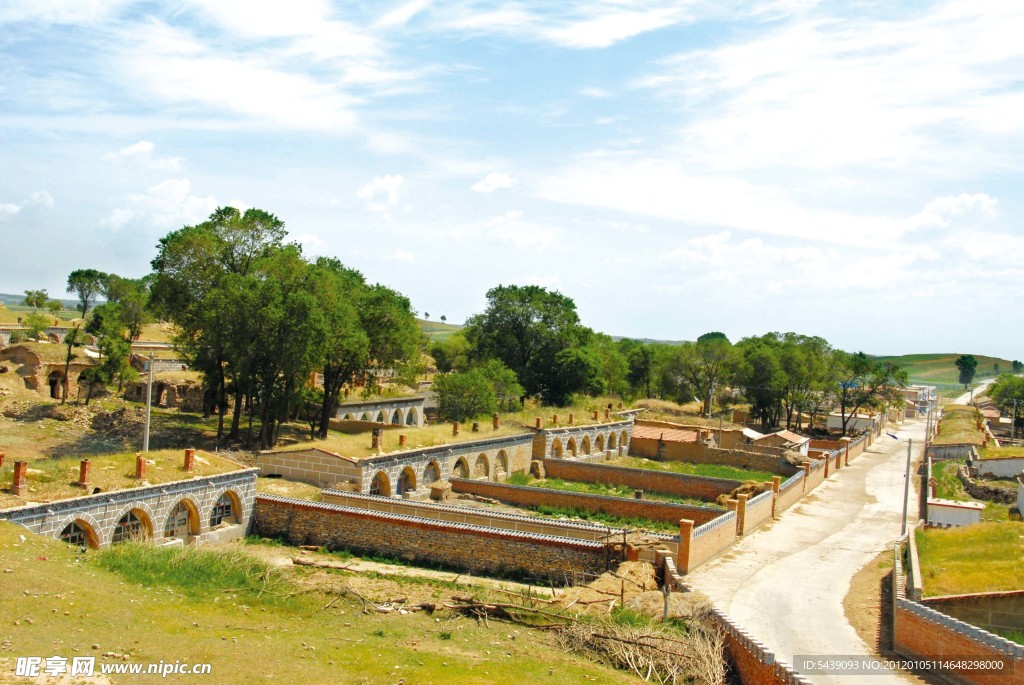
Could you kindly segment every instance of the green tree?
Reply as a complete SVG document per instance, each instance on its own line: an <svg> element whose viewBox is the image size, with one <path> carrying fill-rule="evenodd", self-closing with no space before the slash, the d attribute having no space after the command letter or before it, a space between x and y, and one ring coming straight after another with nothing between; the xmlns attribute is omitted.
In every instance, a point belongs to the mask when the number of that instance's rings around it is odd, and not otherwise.
<svg viewBox="0 0 1024 685"><path fill-rule="evenodd" d="M103 291L107 276L104 272L93 269L79 269L70 273L67 280L67 292L75 294L78 299L78 308L82 315L82 320L86 319L89 310Z"/></svg>
<svg viewBox="0 0 1024 685"><path fill-rule="evenodd" d="M27 328L29 337L38 339L43 335L50 324L50 319L43 315L34 312L27 315L23 321L23 325Z"/></svg>
<svg viewBox="0 0 1024 685"><path fill-rule="evenodd" d="M629 339L622 339L619 343L619 347L628 364L627 380L633 392L648 398L652 397L652 382L654 375L654 351L652 345Z"/></svg>
<svg viewBox="0 0 1024 685"><path fill-rule="evenodd" d="M104 293L107 303L116 307L118 317L125 327L125 338L130 345L134 343L140 338L145 325L156 321L149 308L150 294L150 279L127 279L114 274L108 274L104 283Z"/></svg>
<svg viewBox="0 0 1024 685"><path fill-rule="evenodd" d="M386 371L393 371L400 365L415 360L425 340L417 324L409 299L397 291L377 283L365 289L360 299L358 308L360 324L369 341L367 369L371 377L368 386Z"/></svg>
<svg viewBox="0 0 1024 685"><path fill-rule="evenodd" d="M978 362L974 355L960 355L954 363L959 372L959 382L964 385L965 389L972 383L976 373Z"/></svg>
<svg viewBox="0 0 1024 685"><path fill-rule="evenodd" d="M45 308L49 299L47 292L44 288L43 290L25 290L25 297L23 301L25 305L33 307L36 312L41 308Z"/></svg>
<svg viewBox="0 0 1024 685"><path fill-rule="evenodd" d="M786 395L787 377L780 359L781 346L772 333L766 336L744 339L737 345L740 355L735 368L735 383L742 389L745 396L751 404L751 415L760 421L764 432L778 426L783 400Z"/></svg>
<svg viewBox="0 0 1024 685"><path fill-rule="evenodd" d="M466 371L469 367L470 345L464 333L460 330L442 340L431 343L428 349L428 353L434 359L437 370L442 373L454 371Z"/></svg>
<svg viewBox="0 0 1024 685"><path fill-rule="evenodd" d="M710 416L714 394L717 390L730 382L740 356L725 336L719 333L711 333L701 337L696 343L687 343L669 348L665 365L662 369L662 388L672 388L675 401L689 401L688 390L702 402L702 414Z"/></svg>
<svg viewBox="0 0 1024 685"><path fill-rule="evenodd" d="M63 384L61 396L61 404L66 404L69 388L68 375L71 362L75 356L74 352L74 348L79 347L84 343L84 335L81 330L81 322L71 329L65 337L63 343L67 347L65 367L63 377Z"/></svg>
<svg viewBox="0 0 1024 685"><path fill-rule="evenodd" d="M1012 371L1015 375L1024 372L1024 364L1018 360L1013 360L1012 365Z"/></svg>
<svg viewBox="0 0 1024 685"><path fill-rule="evenodd" d="M483 364L477 369L490 383L499 409L511 411L524 393L524 389L519 383L515 373L509 369L499 360L493 359Z"/></svg>
<svg viewBox="0 0 1024 685"><path fill-rule="evenodd" d="M496 399L492 383L480 369L473 369L466 372L441 374L435 380L433 386L437 395L438 409L441 416L450 421L464 421L488 413L492 413L496 408Z"/></svg>
<svg viewBox="0 0 1024 685"><path fill-rule="evenodd" d="M872 408L881 409L888 403L898 399L899 389L906 385L907 372L890 362L880 362L869 357L862 352L853 354L837 351L834 369L836 392L840 406L842 426L842 435L846 435L850 420L863 408Z"/></svg>
<svg viewBox="0 0 1024 685"><path fill-rule="evenodd" d="M1003 413L1010 415L1017 427L1021 426L1021 416L1024 411L1024 377L1008 374L1004 374L999 376L987 390L987 394Z"/></svg>
<svg viewBox="0 0 1024 685"><path fill-rule="evenodd" d="M51 299L46 302L45 307L50 314L56 319L64 311L64 305L62 301L55 299Z"/></svg>
<svg viewBox="0 0 1024 685"><path fill-rule="evenodd" d="M586 374L579 374L578 359L563 355L560 362L558 355L564 351L586 345L592 332L580 324L573 300L556 291L549 291L539 286L501 285L487 292L488 305L485 311L470 318L464 330L475 360L498 359L515 372L528 394L540 394L548 403L563 404L573 393L585 389L574 384L590 377Z"/></svg>

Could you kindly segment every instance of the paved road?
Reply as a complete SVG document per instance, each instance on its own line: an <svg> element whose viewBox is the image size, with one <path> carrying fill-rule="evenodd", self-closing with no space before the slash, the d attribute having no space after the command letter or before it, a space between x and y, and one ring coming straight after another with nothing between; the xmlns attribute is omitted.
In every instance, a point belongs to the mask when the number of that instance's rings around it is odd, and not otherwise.
<svg viewBox="0 0 1024 685"><path fill-rule="evenodd" d="M907 439L913 439L914 459L918 458L926 424L922 420L905 422L900 429L886 428L898 436L898 441L886 435L782 516L780 520L741 540L729 553L692 572L686 579L711 597L715 604L782 659L792 665L794 655L870 655L875 651L863 642L844 616L843 603L853 575L900 536L904 492ZM871 685L920 682L912 677L892 672L868 678L864 676L811 675L816 685L862 683L870 680ZM911 519L916 516L911 500Z"/></svg>

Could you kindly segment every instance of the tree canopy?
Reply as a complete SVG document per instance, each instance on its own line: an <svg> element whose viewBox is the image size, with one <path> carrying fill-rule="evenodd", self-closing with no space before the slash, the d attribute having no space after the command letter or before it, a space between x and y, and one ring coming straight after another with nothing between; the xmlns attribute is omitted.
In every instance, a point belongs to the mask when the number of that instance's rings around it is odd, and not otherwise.
<svg viewBox="0 0 1024 685"><path fill-rule="evenodd" d="M954 363L959 372L959 382L966 388L972 383L975 376L978 364L977 359L972 355L969 354L965 355L960 355Z"/></svg>

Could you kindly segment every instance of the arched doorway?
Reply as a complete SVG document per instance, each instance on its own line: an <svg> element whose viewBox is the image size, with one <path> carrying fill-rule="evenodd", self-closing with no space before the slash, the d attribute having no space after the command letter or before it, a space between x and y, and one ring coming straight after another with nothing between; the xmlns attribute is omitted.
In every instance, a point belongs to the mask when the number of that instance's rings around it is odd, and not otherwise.
<svg viewBox="0 0 1024 685"><path fill-rule="evenodd" d="M603 435L598 434L595 440L595 444L597 452L604 452L604 439Z"/></svg>
<svg viewBox="0 0 1024 685"><path fill-rule="evenodd" d="M211 529L220 526L238 524L240 521L240 514L241 508L236 496L230 491L224 491L219 497L212 508L209 523Z"/></svg>
<svg viewBox="0 0 1024 685"><path fill-rule="evenodd" d="M415 491L416 487L416 474L410 466L406 466L401 472L397 484L397 493L401 495L407 492Z"/></svg>
<svg viewBox="0 0 1024 685"><path fill-rule="evenodd" d="M622 431L620 440L619 447L620 452L628 450L629 436L628 431Z"/></svg>
<svg viewBox="0 0 1024 685"><path fill-rule="evenodd" d="M400 416L398 408L393 411L391 422L392 425L402 425Z"/></svg>
<svg viewBox="0 0 1024 685"><path fill-rule="evenodd" d="M438 481L441 479L439 466L436 461L431 461L425 466L423 474L423 482L426 484L430 484Z"/></svg>
<svg viewBox="0 0 1024 685"><path fill-rule="evenodd" d="M581 443L581 450L582 454L587 455L591 454L591 445L590 441L589 436L584 436L584 437Z"/></svg>
<svg viewBox="0 0 1024 685"><path fill-rule="evenodd" d="M416 407L410 407L406 413L405 425L410 426L418 426L418 415Z"/></svg>
<svg viewBox="0 0 1024 685"><path fill-rule="evenodd" d="M375 420L378 423L385 423L385 418L383 410L379 411Z"/></svg>
<svg viewBox="0 0 1024 685"><path fill-rule="evenodd" d="M61 399L63 395L63 380L64 378L62 372L54 370L48 375L48 382L50 390L50 397L54 399Z"/></svg>
<svg viewBox="0 0 1024 685"><path fill-rule="evenodd" d="M577 457L577 446L574 438L570 438L567 443L566 449L569 454L573 457Z"/></svg>
<svg viewBox="0 0 1024 685"><path fill-rule="evenodd" d="M487 479L489 475L489 461L487 456L485 453L481 453L475 460L473 472L473 477L479 479Z"/></svg>
<svg viewBox="0 0 1024 685"><path fill-rule="evenodd" d="M185 540L190 536L199 534L199 515L193 504L187 500L183 499L176 504L169 514L165 526L164 537L168 539L175 538Z"/></svg>
<svg viewBox="0 0 1024 685"><path fill-rule="evenodd" d="M452 470L453 477L465 479L469 477L469 467L466 458L462 457L457 460Z"/></svg>
<svg viewBox="0 0 1024 685"><path fill-rule="evenodd" d="M391 496L391 492L390 479L384 471L379 471L374 476L370 485L370 495L387 496Z"/></svg>
<svg viewBox="0 0 1024 685"><path fill-rule="evenodd" d="M502 450L497 454L494 472L494 480L497 481L502 480L508 475L508 460L506 450Z"/></svg>
<svg viewBox="0 0 1024 685"><path fill-rule="evenodd" d="M551 458L558 459L562 458L562 445L560 440L556 438L552 443L551 454Z"/></svg>

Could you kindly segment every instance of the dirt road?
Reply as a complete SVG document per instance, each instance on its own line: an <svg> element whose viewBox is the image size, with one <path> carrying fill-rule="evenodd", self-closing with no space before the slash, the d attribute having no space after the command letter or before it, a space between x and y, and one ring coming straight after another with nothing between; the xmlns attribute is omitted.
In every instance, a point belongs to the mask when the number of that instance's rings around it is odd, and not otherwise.
<svg viewBox="0 0 1024 685"><path fill-rule="evenodd" d="M913 439L914 459L920 455L925 425L923 421L908 421L898 430L891 424L886 430L898 436L898 441L884 434L875 444L771 524L738 542L730 552L691 573L686 579L713 599L715 604L777 654L778 658L792 664L796 655L869 655L874 652L857 634L844 615L843 602L854 574L900 536L908 439ZM863 675L818 675L810 676L817 685L866 682ZM919 682L911 676L891 672L869 677L872 685ZM917 516L911 499L911 520Z"/></svg>

